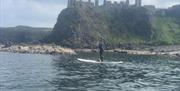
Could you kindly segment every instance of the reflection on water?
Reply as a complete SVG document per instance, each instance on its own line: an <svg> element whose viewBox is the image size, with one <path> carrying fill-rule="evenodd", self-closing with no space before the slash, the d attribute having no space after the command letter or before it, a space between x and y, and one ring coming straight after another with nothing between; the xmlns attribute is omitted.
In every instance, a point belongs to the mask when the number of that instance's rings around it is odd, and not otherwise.
<svg viewBox="0 0 180 91"><path fill-rule="evenodd" d="M124 61L124 64L98 64L86 63L80 62L76 60L77 58L96 59L97 54L91 53L86 54L84 53L74 56L62 55L57 56L39 55L34 55L26 54L24 55L20 54L4 53L0 53L0 86L3 91L15 90L30 91L53 91L51 90L58 91L56 90L65 91L180 91L180 59L170 58L166 57L152 56L136 56L113 53L108 53L104 55L105 61Z"/></svg>

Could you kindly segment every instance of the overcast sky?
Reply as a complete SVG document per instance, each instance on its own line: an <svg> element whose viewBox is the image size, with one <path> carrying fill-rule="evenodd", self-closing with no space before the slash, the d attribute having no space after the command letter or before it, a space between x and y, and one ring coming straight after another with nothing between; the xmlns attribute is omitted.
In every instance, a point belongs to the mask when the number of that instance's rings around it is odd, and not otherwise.
<svg viewBox="0 0 180 91"><path fill-rule="evenodd" d="M0 27L13 27L19 25L23 25L37 27L53 27L56 22L58 15L61 11L62 9L66 8L68 0L0 0ZM145 5L156 5L156 7L161 8L166 8L176 4L180 4L180 0L142 0L144 6ZM134 1L136 0L130 0L131 4L134 4ZM125 1L123 0L110 0L113 1ZM95 0L91 0L93 1ZM100 0L102 1L104 0Z"/></svg>

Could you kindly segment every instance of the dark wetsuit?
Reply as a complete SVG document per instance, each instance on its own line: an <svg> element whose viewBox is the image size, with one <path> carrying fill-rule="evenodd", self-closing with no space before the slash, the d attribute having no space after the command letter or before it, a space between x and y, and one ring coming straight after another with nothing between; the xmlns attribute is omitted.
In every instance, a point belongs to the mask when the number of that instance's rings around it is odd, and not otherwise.
<svg viewBox="0 0 180 91"><path fill-rule="evenodd" d="M103 46L103 44L101 43L99 43L99 49L100 59L101 63L103 60L103 56L102 56L104 51Z"/></svg>

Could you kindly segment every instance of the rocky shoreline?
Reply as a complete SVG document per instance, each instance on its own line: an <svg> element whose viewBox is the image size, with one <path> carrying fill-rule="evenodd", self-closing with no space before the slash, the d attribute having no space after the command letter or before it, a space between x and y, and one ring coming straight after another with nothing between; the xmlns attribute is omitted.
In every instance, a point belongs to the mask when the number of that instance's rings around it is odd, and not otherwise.
<svg viewBox="0 0 180 91"><path fill-rule="evenodd" d="M19 53L23 53L40 54L68 54L73 55L79 52L98 52L98 50L96 49L76 49L64 48L60 46L51 44L34 45L26 44L20 44L22 45L18 44L20 45L14 45L7 47L3 46L5 45L0 45L0 51L3 52L8 52ZM123 49L119 48L113 49L105 50L105 52L112 52L128 54L133 55L165 55L173 57L180 57L180 46L178 45L174 45L172 46L156 46L155 48L155 46L139 48L129 49Z"/></svg>
<svg viewBox="0 0 180 91"><path fill-rule="evenodd" d="M7 47L7 46L5 47L4 45L0 45L0 51L3 52L8 52L19 53L23 53L38 54L68 54L73 55L71 54L76 54L75 51L69 48L64 48L60 46L50 44L42 45L37 45L23 44L19 45L21 44L17 45L12 45Z"/></svg>
<svg viewBox="0 0 180 91"><path fill-rule="evenodd" d="M138 47L140 48L128 49L124 49L118 48L107 50L104 51L107 52L112 52L121 53L133 55L166 55L172 57L180 57L180 45L174 45L170 46L150 46L146 47L148 46L142 48ZM96 52L99 50L93 49L75 49L75 52Z"/></svg>

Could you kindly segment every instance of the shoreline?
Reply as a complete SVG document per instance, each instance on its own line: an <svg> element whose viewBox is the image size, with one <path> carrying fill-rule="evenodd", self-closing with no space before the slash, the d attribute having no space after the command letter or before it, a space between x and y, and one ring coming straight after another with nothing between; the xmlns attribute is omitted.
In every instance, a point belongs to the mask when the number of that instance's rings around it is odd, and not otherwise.
<svg viewBox="0 0 180 91"><path fill-rule="evenodd" d="M36 45L32 44L17 44L19 45L14 45L6 47L3 46L5 45L0 45L0 52L7 52L18 53L22 53L37 54L64 54L73 55L77 53L73 50L69 48L64 48L60 46L56 45L49 44L45 44L39 45L41 44Z"/></svg>
<svg viewBox="0 0 180 91"><path fill-rule="evenodd" d="M118 48L106 50L104 51L107 52L122 53L132 55L166 55L172 57L180 57L180 45L169 45L167 46L150 46L143 48L126 49ZM75 49L75 52L98 52L98 50L96 49Z"/></svg>
<svg viewBox="0 0 180 91"><path fill-rule="evenodd" d="M8 47L4 47L4 45L0 45L0 52L7 52L18 53L22 53L39 54L63 54L74 55L80 52L88 53L93 52L98 52L98 50L96 49L78 49L64 48L60 46L52 44L19 44L17 45L13 45ZM105 52L123 53L125 54L136 55L166 55L172 57L180 57L180 45L172 45L170 46L150 46L142 48L128 49L124 49L118 48L105 50Z"/></svg>

